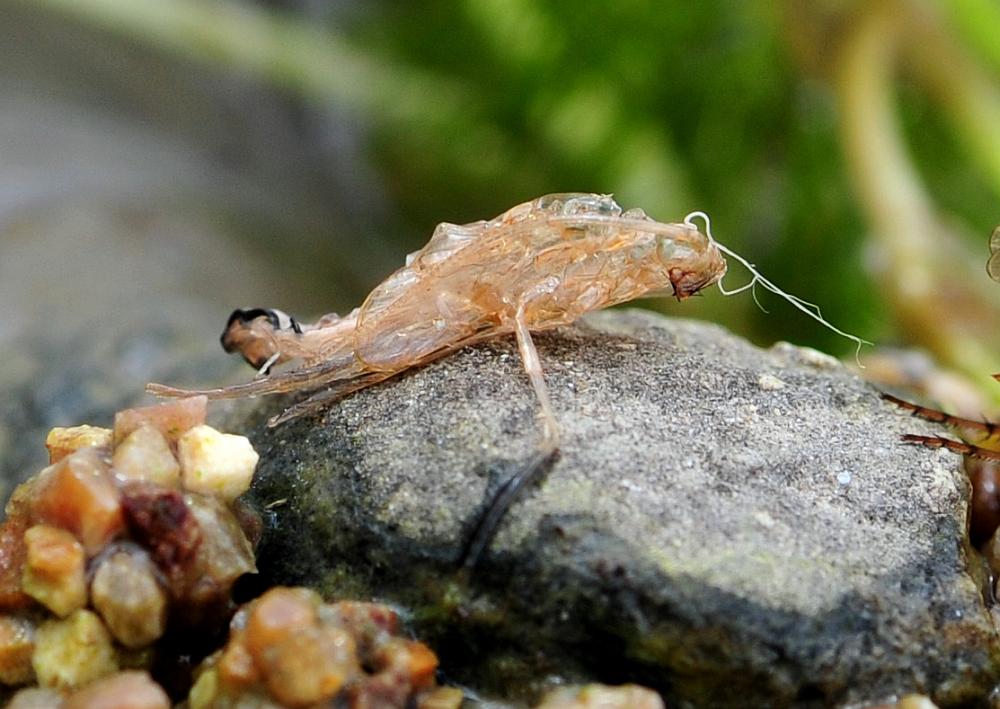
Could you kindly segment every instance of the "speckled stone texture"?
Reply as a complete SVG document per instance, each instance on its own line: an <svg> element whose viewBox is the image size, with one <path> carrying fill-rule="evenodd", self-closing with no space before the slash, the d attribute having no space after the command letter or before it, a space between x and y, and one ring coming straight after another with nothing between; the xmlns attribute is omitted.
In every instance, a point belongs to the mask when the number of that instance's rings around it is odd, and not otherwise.
<svg viewBox="0 0 1000 709"><path fill-rule="evenodd" d="M484 690L528 695L550 675L614 682L637 681L659 689L670 706L822 705L875 700L910 691L926 691L945 706L987 694L997 675L998 639L964 535L969 489L956 456L901 444L899 434L931 429L882 402L874 389L828 356L783 344L763 351L715 326L629 310L593 315L581 324L536 338L563 433L560 459L515 504L486 555L468 579L455 572L462 546L494 489L531 454L539 433L534 399L511 339L471 348L340 401L325 414L266 430L261 421L282 403L268 399L243 422L262 455L252 499L271 510L258 564L271 582L311 584L330 597L371 596L407 607L418 636L440 652L445 675Z"/></svg>

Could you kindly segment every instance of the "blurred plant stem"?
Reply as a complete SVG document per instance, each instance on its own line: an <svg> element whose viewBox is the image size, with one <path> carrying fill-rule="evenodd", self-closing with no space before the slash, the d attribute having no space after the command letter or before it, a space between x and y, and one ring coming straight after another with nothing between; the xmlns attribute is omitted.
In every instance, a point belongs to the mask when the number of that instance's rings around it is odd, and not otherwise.
<svg viewBox="0 0 1000 709"><path fill-rule="evenodd" d="M32 0L31 5L50 9L162 49L255 76L314 101L336 100L371 116L403 122L449 123L456 114L468 115L478 105L473 94L449 80L409 68L378 61L371 54L356 50L341 38L303 22L247 4L239 4L226 0Z"/></svg>
<svg viewBox="0 0 1000 709"><path fill-rule="evenodd" d="M947 118L952 122L957 137L965 144L966 154L988 180L992 191L1000 198L1000 89L995 78L1000 71L1000 5L994 5L994 20L992 35L997 52L994 72L988 71L956 41L943 18L933 11L925 12L917 6L909 14L904 28L906 32L906 56L914 70L917 80L922 82L938 102Z"/></svg>
<svg viewBox="0 0 1000 709"><path fill-rule="evenodd" d="M980 56L990 63L995 71L1000 71L1000 9L995 0L944 0L938 3L951 21L960 31L963 37L978 52Z"/></svg>
<svg viewBox="0 0 1000 709"><path fill-rule="evenodd" d="M856 187L871 224L876 247L875 276L890 299L902 325L945 364L981 381L1000 367L1000 331L984 332L983 324L1000 322L995 283L989 281L984 271L985 247L980 257L973 257L964 243L939 214L914 165L903 138L895 106L894 80L904 47L913 55L915 67L929 75L926 80L938 84L942 69L933 66L948 45L940 41L914 41L910 33L920 28L927 34L926 18L900 22L900 15L914 11L911 3L880 2L863 4L840 48L835 83L841 107L842 138ZM949 76L953 88L944 95L946 104L970 146L991 142L979 122L983 91L975 73L964 74L950 65Z"/></svg>

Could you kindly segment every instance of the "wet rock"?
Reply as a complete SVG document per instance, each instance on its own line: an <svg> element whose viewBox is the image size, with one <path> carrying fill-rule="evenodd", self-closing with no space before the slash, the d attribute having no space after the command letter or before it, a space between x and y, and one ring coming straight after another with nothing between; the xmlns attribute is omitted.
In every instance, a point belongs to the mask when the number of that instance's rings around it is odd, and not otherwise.
<svg viewBox="0 0 1000 709"><path fill-rule="evenodd" d="M873 701L918 690L944 706L986 695L997 674L1000 644L977 579L965 532L969 485L955 456L900 444L899 434L931 430L879 400L877 392L829 357L783 344L764 352L714 326L630 311L595 315L580 325L536 337L563 434L560 456L544 478L517 501L485 556L467 580L455 572L464 543L498 486L529 457L539 436L535 402L510 339L466 350L340 401L325 414L266 430L262 421L282 404L268 399L243 423L262 458L250 496L272 516L257 557L262 573L274 583L311 585L328 597L380 597L409 607L419 637L434 648L449 676L481 689L533 695L551 674L575 681L636 682L660 691L669 706L805 705Z"/></svg>

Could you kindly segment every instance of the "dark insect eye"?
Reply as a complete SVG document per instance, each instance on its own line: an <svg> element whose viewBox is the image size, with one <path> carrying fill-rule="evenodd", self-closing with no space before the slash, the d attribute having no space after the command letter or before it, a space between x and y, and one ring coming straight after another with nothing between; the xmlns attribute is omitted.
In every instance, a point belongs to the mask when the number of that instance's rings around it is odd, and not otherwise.
<svg viewBox="0 0 1000 709"><path fill-rule="evenodd" d="M247 309L235 309L229 317L225 328L220 338L223 349L228 353L240 350L245 358L251 365L255 364L254 359L244 349L244 341L249 332L248 325L258 318L265 317L274 329L280 329L279 311L259 308L251 308ZM261 364L267 359L263 357Z"/></svg>
<svg viewBox="0 0 1000 709"><path fill-rule="evenodd" d="M247 324L260 317L266 317L270 325L276 330L290 329L299 334L303 333L301 325L295 318L280 310L268 308L247 308L234 310L228 318L226 326L227 332L234 323Z"/></svg>
<svg viewBox="0 0 1000 709"><path fill-rule="evenodd" d="M234 323L238 322L245 324L250 322L259 317L267 317L273 327L278 328L279 324L278 318L274 311L270 309L256 308L250 308L246 309L237 309L232 312L227 321L226 326L227 331Z"/></svg>

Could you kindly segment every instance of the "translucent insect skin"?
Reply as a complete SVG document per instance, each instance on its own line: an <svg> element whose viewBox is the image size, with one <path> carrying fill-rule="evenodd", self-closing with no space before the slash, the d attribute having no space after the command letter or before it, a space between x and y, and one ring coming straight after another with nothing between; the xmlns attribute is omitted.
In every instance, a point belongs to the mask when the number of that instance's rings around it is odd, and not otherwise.
<svg viewBox="0 0 1000 709"><path fill-rule="evenodd" d="M197 391L150 384L147 391L162 396L206 395L214 399L316 389L317 393L271 420L271 426L315 410L330 401L471 344L514 332L522 358L542 408L547 447L554 448L557 432L530 332L571 323L587 312L642 297L672 295L681 300L720 280L727 266L715 242L689 223L659 223L638 209L624 211L610 196L580 193L548 195L514 207L494 219L462 225L440 223L425 247L407 257L405 265L376 287L359 308L344 316L330 314L311 325L281 323L278 311L236 311L222 337L227 350L241 352L252 365L266 369L275 363L298 359L297 368L260 377L246 384Z"/></svg>

